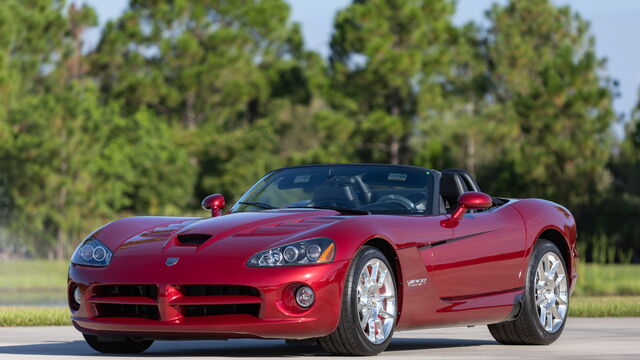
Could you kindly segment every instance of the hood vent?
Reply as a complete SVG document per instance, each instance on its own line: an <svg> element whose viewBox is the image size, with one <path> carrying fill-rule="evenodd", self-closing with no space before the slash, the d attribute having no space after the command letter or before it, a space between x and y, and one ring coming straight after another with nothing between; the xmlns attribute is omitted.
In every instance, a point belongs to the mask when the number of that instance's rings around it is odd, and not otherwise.
<svg viewBox="0 0 640 360"><path fill-rule="evenodd" d="M186 245L200 245L206 241L211 238L212 235L206 234L180 234L182 235L177 235L177 241L179 244Z"/></svg>

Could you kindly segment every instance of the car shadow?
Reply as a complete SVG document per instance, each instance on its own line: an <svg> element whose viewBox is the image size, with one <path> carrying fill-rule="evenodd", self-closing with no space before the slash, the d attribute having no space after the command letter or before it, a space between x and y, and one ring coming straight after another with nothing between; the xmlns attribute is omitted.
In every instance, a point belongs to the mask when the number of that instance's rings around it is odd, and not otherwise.
<svg viewBox="0 0 640 360"><path fill-rule="evenodd" d="M421 350L444 348L450 348L467 347L487 345L494 345L498 344L496 341L490 340L456 339L444 338L397 338L392 340L391 344L389 346L385 351L398 351Z"/></svg>
<svg viewBox="0 0 640 360"><path fill-rule="evenodd" d="M283 357L306 356L326 356L330 355L319 346L302 344L286 344L280 340L269 340L240 339L228 341L159 341L138 357L173 357L177 356L186 357L216 356L227 357ZM24 355L93 356L128 357L132 355L104 354L93 351L82 339L77 341L59 342L4 346L0 346L0 354ZM450 348L467 347L496 344L496 341L482 340L456 339L426 338L398 338L393 340L386 352L436 349L441 348Z"/></svg>

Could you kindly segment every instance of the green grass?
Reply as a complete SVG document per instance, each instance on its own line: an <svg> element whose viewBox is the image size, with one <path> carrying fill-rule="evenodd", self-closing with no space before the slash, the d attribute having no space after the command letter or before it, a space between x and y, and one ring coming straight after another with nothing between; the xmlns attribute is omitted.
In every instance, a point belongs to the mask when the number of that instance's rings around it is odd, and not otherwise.
<svg viewBox="0 0 640 360"><path fill-rule="evenodd" d="M578 270L579 275L574 295L577 296L602 296L625 295L640 295L640 265L602 264L580 264Z"/></svg>
<svg viewBox="0 0 640 360"><path fill-rule="evenodd" d="M595 296L575 297L571 297L569 315L573 317L640 317L640 296Z"/></svg>
<svg viewBox="0 0 640 360"><path fill-rule="evenodd" d="M65 291L69 262L65 260L58 260L54 261L48 260L4 260L0 262L0 291L9 289L14 290L41 289L60 290Z"/></svg>
<svg viewBox="0 0 640 360"><path fill-rule="evenodd" d="M64 306L67 302L67 294L65 290L33 289L26 289L22 290L2 290L2 294L0 297L0 306L7 305L32 306Z"/></svg>
<svg viewBox="0 0 640 360"><path fill-rule="evenodd" d="M70 325L70 314L68 308L58 307L44 307L0 306L0 327L15 326L57 326Z"/></svg>

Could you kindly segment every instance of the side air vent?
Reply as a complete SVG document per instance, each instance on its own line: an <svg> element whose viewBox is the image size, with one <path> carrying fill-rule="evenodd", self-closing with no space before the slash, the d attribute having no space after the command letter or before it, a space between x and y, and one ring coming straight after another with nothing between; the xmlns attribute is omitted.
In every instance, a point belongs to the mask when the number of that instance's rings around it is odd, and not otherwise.
<svg viewBox="0 0 640 360"><path fill-rule="evenodd" d="M177 236L177 241L179 244L188 245L199 245L211 238L211 235L205 234L183 234Z"/></svg>

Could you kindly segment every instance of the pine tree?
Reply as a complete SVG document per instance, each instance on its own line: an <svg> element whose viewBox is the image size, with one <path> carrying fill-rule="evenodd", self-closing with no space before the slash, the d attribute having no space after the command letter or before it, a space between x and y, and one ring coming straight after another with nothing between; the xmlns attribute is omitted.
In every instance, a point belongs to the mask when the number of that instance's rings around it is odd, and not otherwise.
<svg viewBox="0 0 640 360"><path fill-rule="evenodd" d="M1 213L14 239L18 239L31 254L63 258L94 228L128 212L176 214L190 202L195 180L195 167L189 162L185 151L176 147L168 124L159 121L141 110L126 118L122 117L118 98L101 104L98 90L92 80L85 76L86 60L81 53L81 36L84 29L96 23L95 13L88 7L67 7L59 1L30 1L26 2L10 2L0 9L0 32L4 34L0 48L0 88L4 93L0 114L0 202L6 208Z"/></svg>
<svg viewBox="0 0 640 360"><path fill-rule="evenodd" d="M606 169L612 143L610 129L615 117L612 107L612 90L609 80L599 74L606 62L595 54L593 37L589 32L589 24L567 6L557 7L547 0L512 0L506 6L494 5L488 13L490 25L484 36L484 53L488 74L488 91L486 95L486 129L500 128L502 149L497 155L493 166L485 166L483 173L483 181L493 193L519 197L540 197L550 199L566 205L573 209L596 199L608 185L610 177Z"/></svg>
<svg viewBox="0 0 640 360"><path fill-rule="evenodd" d="M158 119L171 125L178 145L186 149L190 155L189 161L199 167L194 193L196 198L220 191L231 199L238 195L260 176L274 167L284 165L294 148L303 153L310 144L299 142L312 130L304 120L312 116L319 104L312 104L313 81L306 71L307 65L318 69L318 59L314 54L304 51L300 28L289 21L289 7L283 0L246 0L230 2L218 0L194 1L181 0L171 2L148 0L133 0L122 16L106 25L97 49L90 55L93 75L98 79L105 101L116 99L122 102L124 116L130 116L142 108L147 109Z"/></svg>
<svg viewBox="0 0 640 360"><path fill-rule="evenodd" d="M364 1L357 0L336 15L334 32L331 42L331 69L336 91L346 98L337 100L337 106L346 110L348 115L357 121L356 137L351 141L359 141L359 155L363 161L409 163L413 161L412 139L416 134L419 122L427 122L438 117L433 115L442 103L442 81L449 58L448 50L454 30L450 20L454 9L453 2L445 0L427 1L376 0Z"/></svg>
<svg viewBox="0 0 640 360"><path fill-rule="evenodd" d="M273 68L285 56L298 56L295 40L297 28L288 23L289 7L281 0L247 0L230 2L218 0L196 1L181 0L170 2L151 0L132 0L128 8L120 18L107 24L98 47L92 56L93 74L97 76L105 97L123 99L127 111L134 112L143 105L171 122L178 122L191 129L202 124L215 124L227 129L252 123L264 113L265 103L270 95L269 78L263 68Z"/></svg>
<svg viewBox="0 0 640 360"><path fill-rule="evenodd" d="M640 228L635 222L627 220L640 216L640 164L640 90L637 104L631 113L630 119L626 125L625 136L611 162L610 167L614 180L612 186L607 195L595 208L599 215L589 227L592 233L605 233L618 242L618 249L626 252L628 248L632 253L636 262L640 259Z"/></svg>

